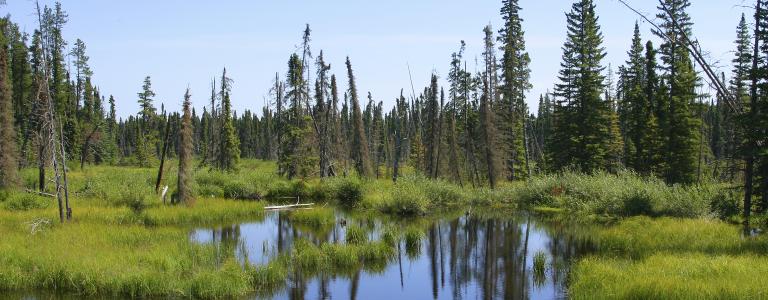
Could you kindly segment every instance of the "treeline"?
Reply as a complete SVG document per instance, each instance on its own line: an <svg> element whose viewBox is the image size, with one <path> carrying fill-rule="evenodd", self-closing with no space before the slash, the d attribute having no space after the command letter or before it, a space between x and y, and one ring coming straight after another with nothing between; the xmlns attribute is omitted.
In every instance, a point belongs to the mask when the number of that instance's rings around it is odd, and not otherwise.
<svg viewBox="0 0 768 300"><path fill-rule="evenodd" d="M67 154L84 168L88 164L155 165L167 146L167 157L196 155L196 167L210 167L225 170L236 170L240 157L278 160L279 172L289 178L355 175L396 180L406 167L431 178L441 178L465 185L494 187L504 180L523 180L535 174L571 170L590 174L598 171L617 172L628 169L644 175L662 177L668 184L694 184L710 179L744 183L746 211L752 210L751 196L758 197L757 211L768 210L768 17L764 9L768 1L757 0L753 24L744 16L738 21L732 72L704 78L697 70L704 67L692 47L694 23L687 13L690 0L659 0L657 20L650 32L663 42L659 45L645 40L638 24L628 42L627 61L615 71L604 63L606 52L593 0L576 0L569 13L558 81L551 92L540 96L538 112L532 113L526 105L526 94L531 88L528 56L518 0L503 0L500 12L504 21L499 31L487 25L482 32L484 50L478 66L468 67L463 40L449 59L448 86L439 86L437 74L422 88L401 90L392 107L384 107L382 99L372 93L362 94L357 88L351 59L340 69L332 69L321 51L314 56L309 25L304 30L300 50L288 57L285 73L275 73L270 103L257 112L248 110L238 113L231 109L230 94L233 82L224 71L212 81L209 103L200 111L190 110L191 151L185 152L178 137L183 122L181 114L156 108L151 79L147 77L136 96L142 110L124 120L116 117L115 99L101 92L94 84L84 41L76 40L70 48L61 34L68 17L59 4L43 10L41 30L25 33L7 17L3 21L3 78L1 163L14 166L3 168L4 182L13 182L14 168L39 166L41 189L48 145L42 132L39 84L46 75ZM711 95L703 92L709 84L727 82L728 88ZM346 81L347 90L339 90L338 81ZM45 71L39 62L44 57L49 62Z"/></svg>

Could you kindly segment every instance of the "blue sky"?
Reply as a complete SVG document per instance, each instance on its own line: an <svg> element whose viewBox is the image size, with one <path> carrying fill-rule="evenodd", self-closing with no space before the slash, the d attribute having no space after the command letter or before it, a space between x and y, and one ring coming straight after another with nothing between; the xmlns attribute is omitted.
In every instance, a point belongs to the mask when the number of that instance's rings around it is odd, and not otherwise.
<svg viewBox="0 0 768 300"><path fill-rule="evenodd" d="M95 82L104 94L116 96L119 117L139 111L136 101L144 76L151 75L158 108L161 102L170 110L178 110L186 87L191 87L194 105L199 108L207 103L211 79L225 67L234 81L232 96L234 109L260 111L267 98L275 72L286 73L288 56L298 49L305 23L312 27L312 50L315 55L322 51L342 84L339 89L346 89L345 57L350 55L362 99L371 91L375 100L391 105L402 88L410 92L409 64L417 91L427 85L431 72L436 72L445 83L451 53L456 52L462 39L467 43L466 58L472 70L482 51L482 28L490 22L496 31L502 24L499 14L500 0L461 1L457 0L321 1L259 1L135 0L131 1L65 0L61 4L70 17L63 33L71 45L77 37L85 41ZM539 95L552 87L556 80L565 33L565 12L570 11L571 0L520 0L528 50L531 56L532 85L527 101L535 112ZM735 28L742 12L751 13L744 6L752 2L744 0L692 0L690 14L694 21L694 33L705 51L727 72L732 55ZM595 0L608 54L604 64L616 67L625 61L634 22L640 18L616 0ZM29 33L37 26L33 0L10 0L0 11L8 14ZM653 18L657 1L651 0L626 0L632 5ZM644 39L652 39L648 24L640 22ZM53 1L41 1L41 5L52 5Z"/></svg>

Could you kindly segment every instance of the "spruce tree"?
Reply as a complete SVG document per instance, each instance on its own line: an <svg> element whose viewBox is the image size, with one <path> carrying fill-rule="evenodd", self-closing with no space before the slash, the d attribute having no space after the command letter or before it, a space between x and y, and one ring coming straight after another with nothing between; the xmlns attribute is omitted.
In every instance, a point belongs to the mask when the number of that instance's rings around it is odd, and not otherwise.
<svg viewBox="0 0 768 300"><path fill-rule="evenodd" d="M690 4L689 0L662 0L660 8L661 12L657 16L661 21L660 27L662 31L654 30L655 34L663 38L665 42L660 47L661 60L664 64L666 88L666 93L658 96L666 98L666 124L662 129L666 137L665 154L665 160L667 164L664 176L668 183L691 183L696 180L696 176L700 137L700 121L693 108L696 97L695 88L697 78L683 35L691 36L692 21L686 11Z"/></svg>
<svg viewBox="0 0 768 300"><path fill-rule="evenodd" d="M504 0L501 10L501 15L505 22L504 26L499 32L498 40L501 44L503 54L501 62L501 72L502 84L499 90L502 96L498 111L498 127L503 132L502 139L503 159L508 179L513 180L525 177L524 155L525 151L524 139L525 93L532 87L529 82L530 74L529 64L530 59L525 49L524 32L522 28L522 18L518 15L521 9L517 0Z"/></svg>
<svg viewBox="0 0 768 300"><path fill-rule="evenodd" d="M354 162L358 175L365 178L370 178L372 173L369 156L368 142L366 137L365 130L363 123L362 114L359 103L358 93L353 72L351 63L348 56L346 62L349 84L349 94L351 98L352 106L352 113L351 117L352 129L351 158Z"/></svg>
<svg viewBox="0 0 768 300"><path fill-rule="evenodd" d="M485 37L484 40L485 49L483 53L484 57L485 70L482 79L482 94L480 98L480 122L483 152L486 169L486 173L489 184L492 189L496 188L498 172L497 162L498 158L496 141L498 137L494 120L495 116L493 108L493 101L496 97L496 91L493 84L496 79L496 69L493 39L493 32L490 25L484 28Z"/></svg>
<svg viewBox="0 0 768 300"><path fill-rule="evenodd" d="M666 138L662 130L662 124L666 124L666 97L659 97L663 92L662 85L657 74L657 64L656 51L651 41L648 41L645 46L645 68L644 72L645 76L643 87L644 87L644 94L648 107L645 112L646 114L645 120L647 121L645 139L643 143L644 151L639 153L642 162L647 164L644 166L638 166L639 172L659 176L663 175L666 165L664 159L664 154Z"/></svg>
<svg viewBox="0 0 768 300"><path fill-rule="evenodd" d="M14 127L12 93L10 85L8 58L8 52L6 48L7 42L3 30L0 30L0 188L16 187L19 183L19 179L17 170L19 165L16 141L16 132ZM4 21L0 21L0 28L4 27Z"/></svg>
<svg viewBox="0 0 768 300"><path fill-rule="evenodd" d="M645 49L642 43L639 26L636 22L634 30L634 33L630 49L628 53L629 58L626 64L626 72L624 82L625 87L624 96L625 109L622 117L626 126L625 131L626 141L625 154L627 166L637 171L642 174L647 174L651 171L648 169L650 163L647 159L647 152L651 150L648 145L649 137L649 118L652 112L651 110L652 106L644 89L646 82L646 64Z"/></svg>
<svg viewBox="0 0 768 300"><path fill-rule="evenodd" d="M311 147L309 138L311 133L308 116L305 116L304 96L305 90L303 73L303 65L301 60L297 54L293 54L290 58L288 64L289 68L287 76L287 91L286 95L288 103L288 110L284 117L283 142L279 160L283 173L289 178L293 178L297 176L305 177L309 175L314 164L313 160Z"/></svg>
<svg viewBox="0 0 768 300"><path fill-rule="evenodd" d="M190 92L188 88L184 95L183 110L179 139L180 146L179 151L178 184L178 201L188 206L192 206L195 202L192 185L193 183L193 170L192 166L193 150L193 130L191 110Z"/></svg>
<svg viewBox="0 0 768 300"><path fill-rule="evenodd" d="M437 81L437 77L434 73L431 77L431 83L427 94L424 138L423 141L425 148L425 172L428 177L433 178L437 178L437 153L440 139L439 126L439 118L440 108L438 102Z"/></svg>
<svg viewBox="0 0 768 300"><path fill-rule="evenodd" d="M156 95L152 89L151 84L151 80L150 76L146 76L143 83L141 92L137 94L139 99L138 102L141 109L139 112L141 119L145 124L149 122L152 118L156 116L156 109L153 103Z"/></svg>
<svg viewBox="0 0 768 300"><path fill-rule="evenodd" d="M222 72L221 91L221 102L220 127L219 138L220 136L219 157L217 164L217 169L228 171L233 171L237 169L240 158L239 142L233 122L233 114L231 110L230 91L231 80L226 75L226 69Z"/></svg>
<svg viewBox="0 0 768 300"><path fill-rule="evenodd" d="M563 48L564 53L559 78L561 82L556 89L559 100L555 108L555 123L549 149L552 166L556 171L569 167L574 167L579 171L588 173L607 168L611 137L611 110L610 103L601 97L604 86L603 67L600 62L606 56L602 44L603 38L595 11L595 6L592 0L580 0L572 5L572 9L567 15L567 38Z"/></svg>

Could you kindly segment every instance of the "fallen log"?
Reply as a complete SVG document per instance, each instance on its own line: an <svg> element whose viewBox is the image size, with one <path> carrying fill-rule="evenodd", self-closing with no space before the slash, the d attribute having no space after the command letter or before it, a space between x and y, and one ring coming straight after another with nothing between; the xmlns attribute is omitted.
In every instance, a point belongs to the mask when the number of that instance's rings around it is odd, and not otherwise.
<svg viewBox="0 0 768 300"><path fill-rule="evenodd" d="M266 210L276 210L287 209L306 208L314 205L314 203L308 203L306 204L297 204L285 205L271 206L267 206L263 208Z"/></svg>
<svg viewBox="0 0 768 300"><path fill-rule="evenodd" d="M51 197L55 198L56 196L56 195L48 193L37 191L32 190L28 189L25 189L25 192L33 194L38 194L36 195Z"/></svg>

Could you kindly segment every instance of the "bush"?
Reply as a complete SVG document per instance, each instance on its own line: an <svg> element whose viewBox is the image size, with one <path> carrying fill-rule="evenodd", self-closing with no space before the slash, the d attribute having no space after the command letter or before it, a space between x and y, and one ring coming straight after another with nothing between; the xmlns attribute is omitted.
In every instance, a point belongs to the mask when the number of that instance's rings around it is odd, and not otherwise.
<svg viewBox="0 0 768 300"><path fill-rule="evenodd" d="M118 206L125 206L129 208L136 213L140 213L144 211L149 205L150 200L147 194L142 192L143 191L127 188L122 190L120 194L114 203Z"/></svg>
<svg viewBox="0 0 768 300"><path fill-rule="evenodd" d="M312 199L312 192L308 184L303 181L295 181L291 182L279 181L271 185L266 195L269 199L287 202L296 201L298 197L301 202Z"/></svg>
<svg viewBox="0 0 768 300"><path fill-rule="evenodd" d="M224 198L232 199L247 200L259 200L262 198L260 193L256 190L254 186L245 183L241 181L235 181L226 183L222 189Z"/></svg>
<svg viewBox="0 0 768 300"><path fill-rule="evenodd" d="M653 209L653 205L651 196L641 191L637 191L630 194L624 201L623 213L625 216L652 215L654 214Z"/></svg>
<svg viewBox="0 0 768 300"><path fill-rule="evenodd" d="M730 189L724 189L712 197L710 204L711 212L717 215L719 218L724 220L729 218L740 214L742 210L742 204L740 196L741 196L736 190Z"/></svg>
<svg viewBox="0 0 768 300"><path fill-rule="evenodd" d="M0 203L5 202L10 196L10 192L6 190L2 189L0 189Z"/></svg>
<svg viewBox="0 0 768 300"><path fill-rule="evenodd" d="M350 179L344 179L336 187L335 185L334 197L340 204L349 207L354 207L361 201L363 197L363 193L361 185L358 181L348 180Z"/></svg>
<svg viewBox="0 0 768 300"><path fill-rule="evenodd" d="M47 208L53 203L52 198L47 198L40 196L32 194L24 193L18 193L14 194L9 194L4 202L5 208L9 210L21 211L25 211L35 209L42 209Z"/></svg>
<svg viewBox="0 0 768 300"><path fill-rule="evenodd" d="M428 210L431 202L427 195L424 186L419 184L421 181L413 177L400 179L391 192L389 201L384 204L383 210L386 212L396 214L409 216L420 215L424 215Z"/></svg>

